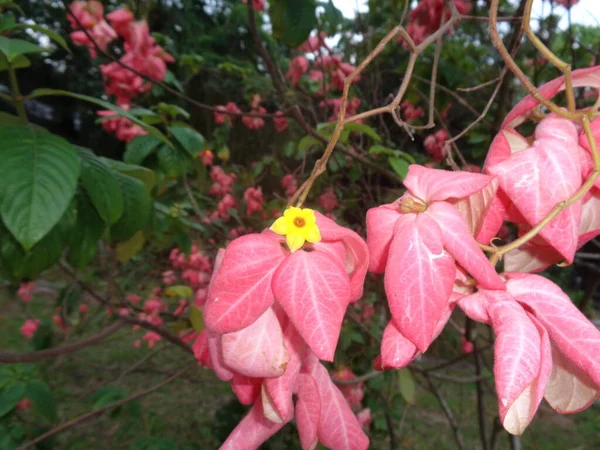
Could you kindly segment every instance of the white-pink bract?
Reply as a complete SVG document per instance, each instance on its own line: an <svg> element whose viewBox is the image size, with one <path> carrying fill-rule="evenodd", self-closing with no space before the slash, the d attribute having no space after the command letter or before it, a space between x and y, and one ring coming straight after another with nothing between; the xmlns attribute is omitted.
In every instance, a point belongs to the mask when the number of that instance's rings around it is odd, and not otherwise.
<svg viewBox="0 0 600 450"><path fill-rule="evenodd" d="M534 274L516 273L505 273L506 290L492 290L480 289L477 293L463 297L457 302L465 313L474 320L490 324L496 333L494 372L501 421L506 430L513 434L521 434L532 420L543 398L559 413L574 413L589 407L600 394L600 332L577 308L560 288L548 279Z"/></svg>
<svg viewBox="0 0 600 450"><path fill-rule="evenodd" d="M499 183L498 196L493 202L477 240L487 245L498 231L505 220L517 224L521 233L525 233L539 222L558 204L573 195L593 171L593 167L589 142L582 127L566 119L550 115L538 124L533 137L528 140L514 129L530 117L534 107L540 103L529 95L519 102L507 116L500 132L493 141L484 166L484 172L497 176ZM563 260L572 262L576 250L600 233L600 181L596 181L590 192L579 201L562 210L535 238L519 248L511 251L505 257L505 269L512 271L538 271ZM573 86L600 89L600 66L573 71ZM560 77L540 87L539 92L548 100L565 89L564 78ZM597 118L591 124L593 139L599 143L600 122Z"/></svg>
<svg viewBox="0 0 600 450"><path fill-rule="evenodd" d="M412 164L404 183L407 188L406 194L394 204L382 205L367 212L367 238L370 254L370 271L378 273L384 272L385 288L394 323L387 328L382 349L381 367L398 367L410 360L417 350L424 352L445 324L451 310L450 299L457 272L457 263L473 276L480 286L489 289L502 289L504 285L472 236L478 232L487 209L493 198L497 185L492 176L463 172L453 172L431 169Z"/></svg>

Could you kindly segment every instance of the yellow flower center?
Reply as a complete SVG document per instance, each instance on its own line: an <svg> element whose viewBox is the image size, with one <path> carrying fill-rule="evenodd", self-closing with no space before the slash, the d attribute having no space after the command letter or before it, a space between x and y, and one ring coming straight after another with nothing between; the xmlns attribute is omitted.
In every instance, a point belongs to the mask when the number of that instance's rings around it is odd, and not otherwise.
<svg viewBox="0 0 600 450"><path fill-rule="evenodd" d="M282 217L278 218L271 227L272 231L278 234L286 237L286 242L290 250L293 252L301 248L306 241L312 243L321 241L320 231L316 223L316 217L312 209L304 208L288 207Z"/></svg>

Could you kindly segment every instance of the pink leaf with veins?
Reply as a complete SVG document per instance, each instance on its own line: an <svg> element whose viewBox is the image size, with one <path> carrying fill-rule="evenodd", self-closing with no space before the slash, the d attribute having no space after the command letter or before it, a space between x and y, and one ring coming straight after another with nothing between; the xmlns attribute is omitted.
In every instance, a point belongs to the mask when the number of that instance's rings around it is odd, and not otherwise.
<svg viewBox="0 0 600 450"><path fill-rule="evenodd" d="M404 183L410 194L427 203L435 201L442 201L450 199L459 199L467 197L483 189L492 182L492 177L482 174L466 172L455 172L436 169L431 169L418 165L413 164L409 166L409 170Z"/></svg>
<svg viewBox="0 0 600 450"><path fill-rule="evenodd" d="M552 342L573 364L586 373L596 384L600 386L600 336L600 332L577 308L560 288L548 279L537 275L508 273L507 290L512 296L532 309L536 317L547 330Z"/></svg>
<svg viewBox="0 0 600 450"><path fill-rule="evenodd" d="M233 375L232 371L224 365L220 335L215 334L209 330L207 330L207 339L210 358L211 366L218 378L224 381L228 381L232 379Z"/></svg>
<svg viewBox="0 0 600 450"><path fill-rule="evenodd" d="M581 186L581 167L577 152L577 135L574 125L568 120L552 118L543 119L536 129L536 140L531 148L513 155L505 161L488 168L489 172L497 176L502 189L531 226L537 225L558 203L567 199ZM539 235L556 248L567 261L571 262L577 245L578 228L581 215L581 200L565 209L540 231Z"/></svg>
<svg viewBox="0 0 600 450"><path fill-rule="evenodd" d="M224 364L233 371L247 376L260 378L267 377L278 377L284 374L290 356L285 346L281 328L276 316L272 309L268 308L254 323L239 331L224 334L220 336Z"/></svg>
<svg viewBox="0 0 600 450"><path fill-rule="evenodd" d="M552 346L552 373L545 394L545 399L552 408L559 413L565 414L578 412L587 408L600 396L600 385L596 384L586 373L576 366L559 350L554 346Z"/></svg>
<svg viewBox="0 0 600 450"><path fill-rule="evenodd" d="M398 330L422 352L426 351L432 340L437 325L448 303L454 282L456 271L454 259L443 250L441 229L434 220L423 214L408 214L401 217L396 226L395 235L391 245L384 281L388 302Z"/></svg>
<svg viewBox="0 0 600 450"><path fill-rule="evenodd" d="M318 439L324 446L333 450L360 450L367 449L369 445L369 440L363 431L357 419L340 390L333 383L327 371L323 365L319 364L315 369L314 379L316 383L320 400L321 407L318 428Z"/></svg>
<svg viewBox="0 0 600 450"><path fill-rule="evenodd" d="M524 121L528 117L531 110L540 104L539 100L534 99L530 94L519 102L509 113L505 118L501 128L516 127ZM579 69L572 72L572 77L573 87L589 87L600 88L600 66L588 68ZM555 79L545 84L538 88L539 93L546 99L550 99L559 92L565 90L564 76Z"/></svg>
<svg viewBox="0 0 600 450"><path fill-rule="evenodd" d="M542 398L536 385L536 381L540 372L541 362L541 339L537 329L521 306L503 291L487 291L485 295L490 294L488 309L496 337L494 353L494 374L499 405L500 418L505 429L512 434L521 435L532 419Z"/></svg>
<svg viewBox="0 0 600 450"><path fill-rule="evenodd" d="M314 450L318 443L318 439L317 434L320 415L320 401L316 383L310 375L306 374L300 374L298 378L297 400L295 409L296 415L296 421L301 445L303 450Z"/></svg>
<svg viewBox="0 0 600 450"><path fill-rule="evenodd" d="M399 206L396 204L386 204L378 207L369 209L366 215L367 239L368 248L370 253L370 258L369 271L376 273L384 273L389 253L390 246L393 238L393 233L394 227L400 216Z"/></svg>
<svg viewBox="0 0 600 450"><path fill-rule="evenodd" d="M419 353L417 348L412 342L402 335L391 320L386 327L383 334L381 346L381 354L378 358L379 364L375 364L378 370L395 369L406 367L410 364Z"/></svg>
<svg viewBox="0 0 600 450"><path fill-rule="evenodd" d="M429 206L425 214L434 219L442 233L443 243L444 247L457 262L478 281L481 287L489 289L504 289L504 283L500 278L493 267L475 241L464 219L456 209L448 203L444 202L436 202Z"/></svg>
<svg viewBox="0 0 600 450"><path fill-rule="evenodd" d="M285 256L284 250L275 239L263 234L250 234L234 240L228 247L220 267L213 278L204 313L205 322L207 327L218 333L226 333L241 330L255 321L274 301L271 285L273 274Z"/></svg>
<svg viewBox="0 0 600 450"><path fill-rule="evenodd" d="M494 137L484 163L483 170L502 162L509 158L513 153L517 153L526 149L530 146L528 141L520 134L516 131L510 128L502 130Z"/></svg>
<svg viewBox="0 0 600 450"><path fill-rule="evenodd" d="M286 329L284 333L284 344L288 351L290 356L284 375L274 378L268 378L264 380L264 387L272 405L275 410L280 417L285 417L293 411L292 395L296 388L298 376L302 366L302 361L307 350L307 345L291 323Z"/></svg>
<svg viewBox="0 0 600 450"><path fill-rule="evenodd" d="M301 250L293 253L280 265L273 278L273 290L278 301L302 337L319 359L332 361L337 343L345 311L351 296L350 282L344 268L332 257L322 252Z"/></svg>
<svg viewBox="0 0 600 450"><path fill-rule="evenodd" d="M265 417L261 402L257 400L250 411L235 428L220 448L222 450L256 450L257 448L281 429L283 425L291 420L293 416L289 416L282 424L271 422Z"/></svg>
<svg viewBox="0 0 600 450"><path fill-rule="evenodd" d="M240 402L245 405L250 405L254 403L260 394L261 380L256 378L252 378L239 374L235 373L231 381L231 386L232 390Z"/></svg>
<svg viewBox="0 0 600 450"><path fill-rule="evenodd" d="M452 204L459 212L462 215L468 226L472 236L478 236L483 228L484 221L494 201L498 187L498 183L495 178L485 188L465 198L457 200L449 200L448 203ZM498 230L494 230L494 236L500 228L498 226ZM502 221L499 222L501 227Z"/></svg>
<svg viewBox="0 0 600 450"><path fill-rule="evenodd" d="M491 322L488 311L488 304L489 302L487 296L480 292L477 292L472 294L461 297L457 302L458 305L463 312L471 319L478 322L486 324L490 324Z"/></svg>
<svg viewBox="0 0 600 450"><path fill-rule="evenodd" d="M356 301L362 297L365 277L369 266L369 251L366 243L357 233L345 227L339 225L319 212L315 211L317 222L321 235L322 243L336 242L341 242L345 248L345 256L343 263L346 272L350 278L351 290L351 301Z"/></svg>

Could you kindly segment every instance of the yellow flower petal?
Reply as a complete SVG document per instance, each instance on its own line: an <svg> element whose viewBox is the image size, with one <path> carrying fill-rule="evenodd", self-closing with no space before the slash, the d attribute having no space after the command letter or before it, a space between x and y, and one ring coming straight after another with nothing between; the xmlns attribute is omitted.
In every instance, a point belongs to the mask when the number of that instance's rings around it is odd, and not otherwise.
<svg viewBox="0 0 600 450"><path fill-rule="evenodd" d="M312 243L321 241L321 237L319 228L315 225L313 225L309 227L308 226L304 234L304 237L307 241Z"/></svg>
<svg viewBox="0 0 600 450"><path fill-rule="evenodd" d="M306 208L301 211L299 215L301 217L305 220L306 225L312 225L316 224L316 215L315 215L313 210Z"/></svg>
<svg viewBox="0 0 600 450"><path fill-rule="evenodd" d="M296 207L291 206L286 209L283 216L284 217L288 219L293 220L293 219L301 214L301 209Z"/></svg>
<svg viewBox="0 0 600 450"><path fill-rule="evenodd" d="M286 235L286 242L291 251L293 252L299 249L304 245L305 239L302 235L302 234L295 232L293 232Z"/></svg>
<svg viewBox="0 0 600 450"><path fill-rule="evenodd" d="M277 219L273 224L270 229L276 233L280 235L285 235L292 231L294 227L291 221L284 216Z"/></svg>

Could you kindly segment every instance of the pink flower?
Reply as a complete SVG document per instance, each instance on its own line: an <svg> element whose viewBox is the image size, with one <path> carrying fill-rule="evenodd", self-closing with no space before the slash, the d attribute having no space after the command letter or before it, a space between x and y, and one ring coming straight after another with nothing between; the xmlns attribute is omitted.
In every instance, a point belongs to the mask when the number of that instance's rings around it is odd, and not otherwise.
<svg viewBox="0 0 600 450"><path fill-rule="evenodd" d="M134 137L147 134L146 130L135 124L125 117L117 116L115 112L111 110L100 110L96 113L101 117L110 117L102 121L102 125L106 130L115 134L118 139L125 142L130 142ZM130 109L129 105L120 105L123 109L128 110Z"/></svg>
<svg viewBox="0 0 600 450"><path fill-rule="evenodd" d="M310 70L309 73L309 77L312 81L319 82L323 80L324 75L322 71L318 70Z"/></svg>
<svg viewBox="0 0 600 450"><path fill-rule="evenodd" d="M305 53L313 53L318 51L322 47L328 48L325 42L325 40L327 37L326 33L323 30L316 35L310 36L302 45L298 47L298 51Z"/></svg>
<svg viewBox="0 0 600 450"><path fill-rule="evenodd" d="M32 301L32 296L35 289L35 282L22 282L17 292L17 294L23 303L28 303Z"/></svg>
<svg viewBox="0 0 600 450"><path fill-rule="evenodd" d="M371 412L370 408L366 408L362 410L357 414L357 418L359 423L362 427L363 429L368 430L369 427L372 422Z"/></svg>
<svg viewBox="0 0 600 450"><path fill-rule="evenodd" d="M247 206L246 214L249 216L256 212L262 211L264 201L261 187L256 188L252 187L248 187L244 193L244 201L246 202Z"/></svg>
<svg viewBox="0 0 600 450"><path fill-rule="evenodd" d="M252 7L257 11L261 12L265 10L265 1L263 0L252 0ZM247 4L248 2L248 0L242 0L242 3Z"/></svg>
<svg viewBox="0 0 600 450"><path fill-rule="evenodd" d="M308 71L309 61L303 56L298 56L291 60L288 71L286 76L290 81L292 86L296 86L302 75Z"/></svg>
<svg viewBox="0 0 600 450"><path fill-rule="evenodd" d="M445 158L446 154L445 143L449 137L448 133L445 129L441 129L432 134L428 135L424 141L424 146L428 154L437 162L441 162Z"/></svg>
<svg viewBox="0 0 600 450"><path fill-rule="evenodd" d="M461 337L461 352L464 354L468 354L473 353L474 349L474 345L472 341L467 340L465 336L463 334Z"/></svg>
<svg viewBox="0 0 600 450"><path fill-rule="evenodd" d="M163 339L162 338L158 333L152 331L148 331L142 338L143 340L147 342L147 345L149 349L150 349L154 348L155 344Z"/></svg>
<svg viewBox="0 0 600 450"><path fill-rule="evenodd" d="M402 110L402 116L405 122L409 123L414 121L424 116L424 110L420 107L416 107L408 102L404 102L401 104Z"/></svg>
<svg viewBox="0 0 600 450"><path fill-rule="evenodd" d="M237 203L235 199L232 195L228 193L221 199L217 206L217 212L220 218L224 220L228 220L230 218L229 209L232 208L234 209L237 208Z"/></svg>
<svg viewBox="0 0 600 450"><path fill-rule="evenodd" d="M208 150L203 150L198 153L198 158L202 159L202 164L205 166L211 166L213 163L214 159L214 155L211 150L206 149Z"/></svg>
<svg viewBox="0 0 600 450"><path fill-rule="evenodd" d="M557 4L564 7L568 9L573 6L579 2L579 0L554 0L556 3Z"/></svg>
<svg viewBox="0 0 600 450"><path fill-rule="evenodd" d="M88 310L88 305L83 303L79 305L79 314L83 316L87 314Z"/></svg>
<svg viewBox="0 0 600 450"><path fill-rule="evenodd" d="M21 412L30 409L33 405L29 399L27 398L22 398L18 403L16 407L16 411Z"/></svg>
<svg viewBox="0 0 600 450"><path fill-rule="evenodd" d="M235 174L226 174L223 169L219 166L213 166L211 170L211 179L213 183L209 191L209 194L215 196L223 196L231 192L233 184L237 178Z"/></svg>
<svg viewBox="0 0 600 450"><path fill-rule="evenodd" d="M280 133L288 129L288 123L287 119L282 111L277 111L273 120L276 131Z"/></svg>
<svg viewBox="0 0 600 450"><path fill-rule="evenodd" d="M282 179L282 183L281 183L283 188L286 189L286 195L288 196L292 196L297 190L298 189L297 182L293 174L286 174Z"/></svg>
<svg viewBox="0 0 600 450"><path fill-rule="evenodd" d="M185 300L181 299L178 301L178 305L177 307L174 311L173 314L174 316L178 316L180 315L187 310L188 304L189 303Z"/></svg>
<svg viewBox="0 0 600 450"><path fill-rule="evenodd" d="M339 203L336 195L331 187L328 187L322 195L318 199L320 207L326 212L330 212L338 207Z"/></svg>
<svg viewBox="0 0 600 450"><path fill-rule="evenodd" d="M141 299L140 296L134 294L130 294L125 297L125 300L134 304L135 304L139 303Z"/></svg>
<svg viewBox="0 0 600 450"><path fill-rule="evenodd" d="M130 40L130 26L135 20L135 16L127 7L123 7L105 15L118 35L122 37L126 40Z"/></svg>
<svg viewBox="0 0 600 450"><path fill-rule="evenodd" d="M56 326L62 330L63 332L68 330L68 326L66 325L62 316L60 313L57 313L52 316L53 321L55 325Z"/></svg>
<svg viewBox="0 0 600 450"><path fill-rule="evenodd" d="M173 284L177 282L177 276L173 270L169 270L162 273L163 283L167 285L169 285Z"/></svg>
<svg viewBox="0 0 600 450"><path fill-rule="evenodd" d="M253 130L259 129L263 127L265 123L264 119L260 117L243 116L241 120L244 125L249 129L255 129ZM265 108L259 107L251 110L251 113L256 114L266 114Z"/></svg>
<svg viewBox="0 0 600 450"><path fill-rule="evenodd" d="M27 339L32 339L32 338L39 328L40 320L36 319L27 319L20 328L21 334Z"/></svg>
<svg viewBox="0 0 600 450"><path fill-rule="evenodd" d="M145 301L143 306L143 310L145 314L152 315L158 315L162 311L166 309L166 306L162 300L158 298L152 298Z"/></svg>
<svg viewBox="0 0 600 450"><path fill-rule="evenodd" d="M231 124L233 118L238 116L232 116L226 113L236 113L241 114L241 111L234 102L228 102L226 106L218 105L216 107L219 111L223 111L223 113L217 112L213 112L214 117L216 124L225 124L223 123Z"/></svg>

